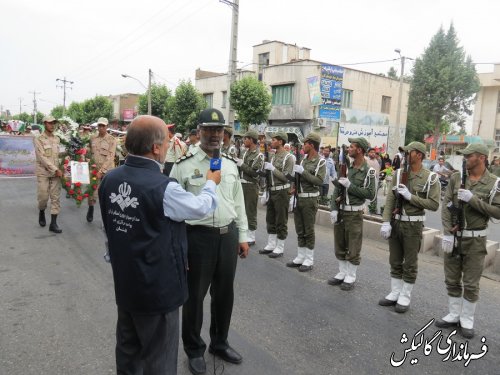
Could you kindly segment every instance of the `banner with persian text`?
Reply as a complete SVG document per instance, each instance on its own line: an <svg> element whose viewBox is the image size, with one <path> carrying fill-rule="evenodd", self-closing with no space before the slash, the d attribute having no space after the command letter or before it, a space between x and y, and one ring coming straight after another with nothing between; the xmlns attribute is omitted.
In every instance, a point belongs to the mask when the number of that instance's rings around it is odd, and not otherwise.
<svg viewBox="0 0 500 375"><path fill-rule="evenodd" d="M20 136L0 135L0 177L19 177L34 176L35 172L35 154L33 140L33 136Z"/></svg>
<svg viewBox="0 0 500 375"><path fill-rule="evenodd" d="M335 65L321 64L320 89L322 104L319 105L319 110L318 117L338 121L340 121L341 113L342 89L344 70L344 68Z"/></svg>

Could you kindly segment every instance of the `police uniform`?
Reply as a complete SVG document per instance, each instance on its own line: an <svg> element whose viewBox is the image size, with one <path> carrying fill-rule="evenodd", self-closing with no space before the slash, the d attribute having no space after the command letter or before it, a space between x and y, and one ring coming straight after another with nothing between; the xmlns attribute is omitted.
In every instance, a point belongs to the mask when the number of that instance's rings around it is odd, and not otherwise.
<svg viewBox="0 0 500 375"><path fill-rule="evenodd" d="M454 239L452 231L453 223L453 218L448 206L452 204L458 208L458 197L461 181L461 173L455 173L451 176L442 205L443 242L445 283L447 288L449 299L449 314L434 323L439 327L450 327L460 324L462 336L471 339L474 335L473 327L475 310L479 296L479 283L483 270L485 257L487 253L486 249L488 225L489 218L500 219L500 179L486 170L481 178L476 181L467 176L465 186L466 191L470 191L472 195L467 202L463 202L464 230L457 233L459 244L459 253L456 257L451 251ZM465 155L476 153L488 156L488 150L486 146L477 144L472 144L459 152Z"/></svg>
<svg viewBox="0 0 500 375"><path fill-rule="evenodd" d="M227 339L232 312L234 295L233 285L238 255L239 243L247 242L247 223L244 198L236 161L222 153L221 174L221 182L217 187L218 206L214 213L199 220L187 220L188 248L188 280L189 298L183 307L182 336L185 351L190 360L204 356L206 345L200 335L203 319L203 301L210 286L211 303L210 350L215 352L228 350L229 346ZM183 157L174 164L170 176L176 179L184 189L197 195L205 183L206 179L205 173L210 167L210 159L201 147ZM219 110L207 109L200 113L199 126L223 126L224 120Z"/></svg>
<svg viewBox="0 0 500 375"><path fill-rule="evenodd" d="M259 180L260 176L258 172L262 169L264 161L264 157L257 146L254 151L248 150L245 151L241 160L239 163L241 181L245 200L245 207L248 223L248 236L249 244L255 244L255 232L257 228L257 207L259 191ZM245 133L244 137L248 137L258 141L258 132L251 130Z"/></svg>
<svg viewBox="0 0 500 375"><path fill-rule="evenodd" d="M395 311L402 313L408 310L411 297L411 293L417 277L418 267L418 254L420 250L425 217L425 210L438 211L440 199L440 187L438 175L422 167L418 172L409 171L407 188L412 197L408 200L401 195L402 203L401 212L396 215L392 215L398 199L394 194L388 194L383 214L383 223L381 231L382 238L388 239L390 256L389 261L391 268L391 292L378 303L383 306L395 306ZM408 153L414 150L425 155L426 150L424 145L419 142L412 142L403 149ZM402 170L398 169L390 189L394 192L400 184Z"/></svg>
<svg viewBox="0 0 500 375"><path fill-rule="evenodd" d="M258 253L267 254L272 258L283 256L285 242L288 232L287 224L288 218L289 194L290 185L287 176L292 175L293 171L294 160L291 154L282 148L280 151L274 154L270 162L274 168L270 175L270 185L268 186L269 194L266 210L266 220L268 236L268 244ZM280 139L286 143L289 139L285 132L281 131L272 136L273 138Z"/></svg>
<svg viewBox="0 0 500 375"><path fill-rule="evenodd" d="M304 272L312 269L314 260L315 234L315 220L318 207L318 199L320 192L326 173L326 161L318 153L312 158L306 157L301 161L300 166L295 173L301 174L295 187L297 196L296 206L294 210L294 217L295 227L298 239L298 256L292 261L287 263L287 267L298 267L299 271ZM304 142L312 141L321 144L321 137L315 133L309 133Z"/></svg>
<svg viewBox="0 0 500 375"><path fill-rule="evenodd" d="M345 202L340 204L336 201L339 196L339 190L338 183L335 187L331 202L331 208L332 212L337 211L340 219L334 223L334 239L335 255L339 262L339 272L332 278L327 281L331 285L340 285L343 290L348 290L352 289L356 278L356 273L361 259L360 254L362 245L363 227L363 216L366 200L373 200L376 193L376 181L375 170L369 167L365 159L363 164L356 168L352 165L348 166L347 175L350 185L345 194ZM349 143L355 143L360 147L367 151L369 147L369 143L363 137L358 138L348 138Z"/></svg>
<svg viewBox="0 0 500 375"><path fill-rule="evenodd" d="M54 135L50 136L45 132L33 139L36 159L36 164L35 173L37 177L37 196L39 212L39 223L43 228L46 224L45 217L45 211L49 198L51 202L51 213L52 221L49 230L60 234L61 230L57 226L56 220L60 210L60 200L61 182L60 177L55 176L56 171L59 170L59 151L60 139ZM56 122L52 116L46 116L43 121L46 122ZM58 230L53 230L56 226Z"/></svg>

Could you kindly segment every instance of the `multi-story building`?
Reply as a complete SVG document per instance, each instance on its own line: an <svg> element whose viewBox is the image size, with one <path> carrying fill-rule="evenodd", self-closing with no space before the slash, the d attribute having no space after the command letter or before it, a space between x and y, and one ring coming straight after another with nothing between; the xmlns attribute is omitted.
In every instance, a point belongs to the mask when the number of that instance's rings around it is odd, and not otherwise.
<svg viewBox="0 0 500 375"><path fill-rule="evenodd" d="M487 73L482 73L478 74L480 82L480 90L477 95L477 99L475 104L473 118L473 134L479 136L485 140L494 140L495 144L493 150L493 155L500 156L500 64L495 64L493 72Z"/></svg>
<svg viewBox="0 0 500 375"><path fill-rule="evenodd" d="M310 49L277 41L266 41L253 47L253 70L238 71L237 75L238 79L246 75L254 75L268 86L272 96L272 109L267 123L254 126L262 133L272 134L280 127L285 129L293 141L302 141L305 135L312 130L320 132L323 137L323 143L334 145L346 143L349 136L363 136L369 139L372 145L387 148L395 128L398 106L399 81L379 75L344 67L339 67L310 59ZM227 74L196 70L195 87L204 95L208 105L221 109L227 117ZM403 89L400 119L400 139L403 144L406 125L409 84L403 83ZM334 70L341 75L326 82L332 87L324 87L325 69L330 71ZM332 116L332 112L322 110L325 103L338 105L337 113ZM337 98L325 98L324 94L337 91ZM239 126L235 123L236 131ZM339 82L339 86L333 87Z"/></svg>
<svg viewBox="0 0 500 375"><path fill-rule="evenodd" d="M126 94L110 95L109 94L108 99L113 103L113 117L111 120L126 122L131 122L137 114L138 110L139 94L129 93L124 93Z"/></svg>

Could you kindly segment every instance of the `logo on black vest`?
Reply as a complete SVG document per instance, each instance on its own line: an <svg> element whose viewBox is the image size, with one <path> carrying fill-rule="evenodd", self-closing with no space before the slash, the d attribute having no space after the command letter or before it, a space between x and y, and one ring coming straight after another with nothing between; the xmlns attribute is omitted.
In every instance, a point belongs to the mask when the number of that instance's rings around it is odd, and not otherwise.
<svg viewBox="0 0 500 375"><path fill-rule="evenodd" d="M139 203L136 197L130 197L131 191L131 187L125 181L118 187L119 194L111 193L110 197L111 203L117 203L120 207L123 212L125 208L129 207L136 208L139 204Z"/></svg>

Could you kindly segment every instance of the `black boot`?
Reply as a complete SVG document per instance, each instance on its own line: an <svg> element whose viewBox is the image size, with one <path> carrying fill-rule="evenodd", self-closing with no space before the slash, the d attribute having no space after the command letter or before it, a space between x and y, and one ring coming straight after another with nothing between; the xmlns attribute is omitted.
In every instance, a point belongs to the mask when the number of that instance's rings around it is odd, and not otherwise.
<svg viewBox="0 0 500 375"><path fill-rule="evenodd" d="M46 225L45 211L44 210L40 210L39 213L39 224L41 227L45 227Z"/></svg>
<svg viewBox="0 0 500 375"><path fill-rule="evenodd" d="M89 205L87 214L86 219L88 222L92 222L93 220L94 206L90 206Z"/></svg>
<svg viewBox="0 0 500 375"><path fill-rule="evenodd" d="M49 231L56 233L62 233L62 230L58 227L57 222L57 215L53 214L51 216L51 222L49 227Z"/></svg>

